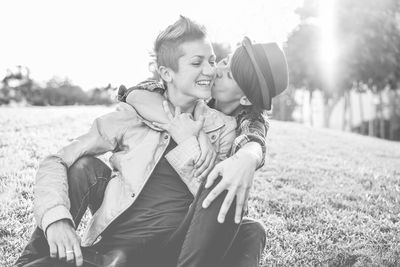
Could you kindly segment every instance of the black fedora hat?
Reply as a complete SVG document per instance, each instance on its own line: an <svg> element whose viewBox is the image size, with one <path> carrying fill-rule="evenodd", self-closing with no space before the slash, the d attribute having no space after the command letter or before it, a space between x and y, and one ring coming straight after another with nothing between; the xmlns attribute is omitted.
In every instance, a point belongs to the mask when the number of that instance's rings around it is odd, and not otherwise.
<svg viewBox="0 0 400 267"><path fill-rule="evenodd" d="M286 58L281 48L275 43L260 43L252 44L251 40L247 37L244 37L242 44L250 59L251 64L253 67L256 74L262 99L262 105L264 109L270 110L272 98L278 95L288 88L288 68Z"/></svg>

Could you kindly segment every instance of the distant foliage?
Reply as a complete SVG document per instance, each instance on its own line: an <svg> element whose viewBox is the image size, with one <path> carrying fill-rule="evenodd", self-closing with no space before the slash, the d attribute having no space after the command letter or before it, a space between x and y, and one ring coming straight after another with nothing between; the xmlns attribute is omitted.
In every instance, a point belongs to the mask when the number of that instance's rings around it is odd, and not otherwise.
<svg viewBox="0 0 400 267"><path fill-rule="evenodd" d="M43 91L43 100L45 105L53 105L58 106L65 105L84 104L88 103L89 98L83 90L78 86L72 84L68 79L59 81L55 79L51 79L47 84Z"/></svg>
<svg viewBox="0 0 400 267"><path fill-rule="evenodd" d="M320 22L319 6L326 1L310 0L305 0L303 6L295 11L300 17L301 22L289 35L285 48L289 69L290 84L297 88L309 90L310 101L317 88L322 94L324 103L322 110L324 118L324 126L329 127L330 118L335 107L342 100L347 99L350 90L367 91L378 96L387 89L391 90L395 99L389 103L390 114L385 119L382 113L382 97L376 98L379 103L367 103L358 110L364 124L369 124L370 131L365 131L366 126L359 125L360 133L374 132L373 136L385 137L390 136L390 140L398 140L400 137L398 133L399 117L396 112L397 107L394 103L399 101L398 91L400 87L400 0L335 0L332 8L333 26L332 34L334 51L327 51L321 50L325 43L324 36L326 30ZM348 118L343 115L343 130L347 121L352 121L351 102L346 100L342 114L349 114ZM377 116L371 120L363 118L366 109L376 109ZM330 75L324 70L333 65ZM373 131L377 127L380 131ZM289 113L289 109L283 112Z"/></svg>
<svg viewBox="0 0 400 267"><path fill-rule="evenodd" d="M325 67L319 51L322 43L322 30L316 21L318 15L318 5L323 1L308 0L304 2L304 6L296 11L301 19L300 25L289 35L285 50L289 65L291 83L297 87L305 87L311 91L318 88L328 93L337 93L342 94L346 90L351 90L353 82L363 82L371 87L376 86L378 90L382 90L388 84L393 88L397 87L400 80L400 2L396 0L335 0L334 17L334 34L338 51L336 61L336 68L334 84L329 88L321 71Z"/></svg>
<svg viewBox="0 0 400 267"><path fill-rule="evenodd" d="M0 104L23 103L38 106L52 105L56 106L69 105L109 105L115 102L112 96L112 92L114 91L110 84L105 87L97 88L87 91L83 91L81 87L75 85L67 78L62 79L54 77L47 82L45 86L41 86L30 78L30 70L26 67L18 66L14 69L9 69L5 77L2 79L0 87Z"/></svg>

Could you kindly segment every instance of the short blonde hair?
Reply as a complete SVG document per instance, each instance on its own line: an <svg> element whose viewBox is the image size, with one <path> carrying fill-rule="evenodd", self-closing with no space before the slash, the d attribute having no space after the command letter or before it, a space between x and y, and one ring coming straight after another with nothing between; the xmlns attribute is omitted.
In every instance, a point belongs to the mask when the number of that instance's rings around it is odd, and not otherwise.
<svg viewBox="0 0 400 267"><path fill-rule="evenodd" d="M204 26L200 25L193 21L188 18L181 15L178 21L173 24L169 26L158 35L155 42L154 47L154 56L158 67L163 66L168 67L175 71L179 70L178 60L184 54L179 47L182 43L190 41L204 39L206 36L206 31Z"/></svg>

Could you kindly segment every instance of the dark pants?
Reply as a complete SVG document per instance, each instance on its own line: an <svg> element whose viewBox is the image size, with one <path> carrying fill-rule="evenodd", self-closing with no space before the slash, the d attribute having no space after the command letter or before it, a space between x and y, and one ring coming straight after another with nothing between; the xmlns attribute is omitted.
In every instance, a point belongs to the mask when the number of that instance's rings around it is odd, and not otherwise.
<svg viewBox="0 0 400 267"><path fill-rule="evenodd" d="M261 223L250 219L243 219L240 225L233 223L234 211L234 204L230 209L224 224L218 224L217 215L226 194L222 194L206 209L201 208L201 204L212 188L208 189L201 187L181 224L178 228L162 241L145 249L133 246L116 246L109 242L103 240L91 247L82 248L84 266L132 266L145 267L149 266L210 267L214 266L247 267L258 266L265 243L266 233ZM70 211L77 226L80 222L88 206L93 214L102 203L104 192L111 175L111 170L99 159L92 157L85 157L78 160L68 171L69 196L71 203ZM50 259L49 254L49 247L42 230L37 227L30 240L15 265L28 267L41 266L72 266L58 260Z"/></svg>

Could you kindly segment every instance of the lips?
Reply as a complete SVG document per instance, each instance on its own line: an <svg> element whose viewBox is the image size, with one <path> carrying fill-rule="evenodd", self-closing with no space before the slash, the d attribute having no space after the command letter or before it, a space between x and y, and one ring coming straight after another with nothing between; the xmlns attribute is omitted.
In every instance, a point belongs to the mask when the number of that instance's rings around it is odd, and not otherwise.
<svg viewBox="0 0 400 267"><path fill-rule="evenodd" d="M200 80L196 82L197 85L204 86L210 86L212 82L211 80Z"/></svg>

